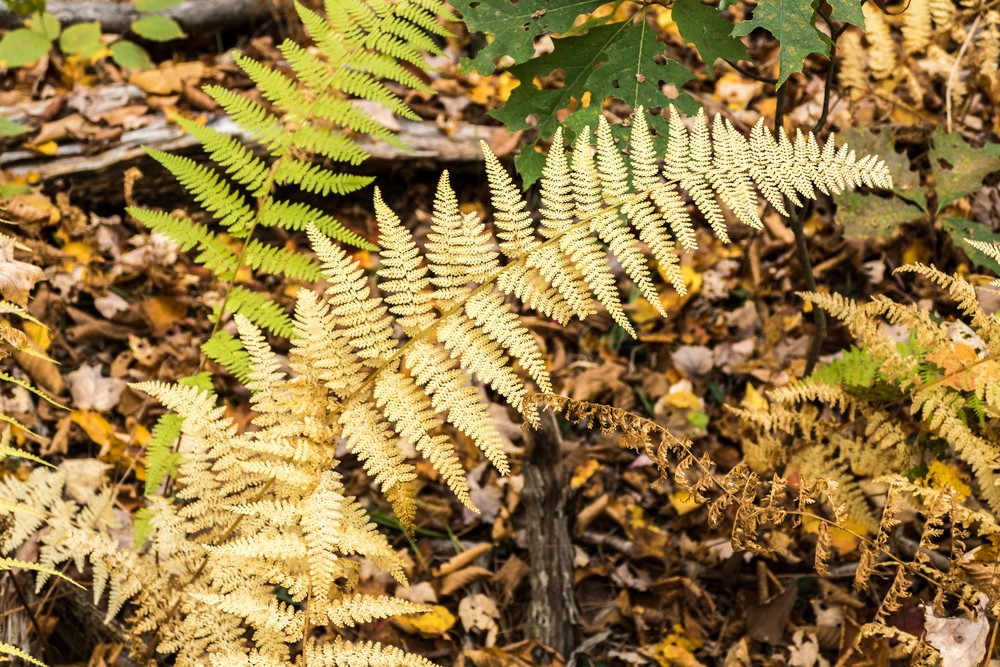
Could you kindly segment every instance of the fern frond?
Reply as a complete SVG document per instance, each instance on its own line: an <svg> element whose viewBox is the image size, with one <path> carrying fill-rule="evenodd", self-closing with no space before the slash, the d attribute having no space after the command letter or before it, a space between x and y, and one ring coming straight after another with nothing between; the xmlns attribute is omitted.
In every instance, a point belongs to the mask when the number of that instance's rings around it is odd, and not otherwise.
<svg viewBox="0 0 1000 667"><path fill-rule="evenodd" d="M293 329L292 319L279 304L263 294L252 291L238 284L230 290L228 297L228 305L233 307L234 311L240 313L252 322L263 329L271 331L280 336L287 338Z"/></svg>
<svg viewBox="0 0 1000 667"><path fill-rule="evenodd" d="M387 596L373 596L358 594L331 604L326 608L326 617L329 622L341 627L349 627L365 623L369 623L373 620L395 616L413 614L429 611L429 607L425 605Z"/></svg>
<svg viewBox="0 0 1000 667"><path fill-rule="evenodd" d="M181 418L174 414L167 414L160 417L152 430L146 448L145 477L145 495L154 497L159 491L160 485L165 477L172 475L176 472L177 461L179 457L173 451L173 446L181 432Z"/></svg>
<svg viewBox="0 0 1000 667"><path fill-rule="evenodd" d="M383 373L375 384L374 397L378 405L399 434L413 444L414 448L427 459L460 501L469 508L475 510L469 495L469 489L465 470L458 458L450 439L443 435L432 435L444 423L438 418L429 398L413 380L397 371Z"/></svg>
<svg viewBox="0 0 1000 667"><path fill-rule="evenodd" d="M222 332L211 337L200 347L207 358L219 364L240 381L245 383L248 379L249 369L249 359L239 339L226 332Z"/></svg>
<svg viewBox="0 0 1000 667"><path fill-rule="evenodd" d="M306 650L308 663L317 667L381 667L406 665L408 667L438 667L438 665L424 658L406 653L397 648L374 642L353 642L337 637L331 642L318 643L310 641Z"/></svg>
<svg viewBox="0 0 1000 667"><path fill-rule="evenodd" d="M392 504L394 513L405 527L412 527L415 514L412 490L407 487L417 477L413 466L407 462L395 439L378 412L368 401L355 400L342 411L340 421L343 435L349 448L362 462L366 472Z"/></svg>

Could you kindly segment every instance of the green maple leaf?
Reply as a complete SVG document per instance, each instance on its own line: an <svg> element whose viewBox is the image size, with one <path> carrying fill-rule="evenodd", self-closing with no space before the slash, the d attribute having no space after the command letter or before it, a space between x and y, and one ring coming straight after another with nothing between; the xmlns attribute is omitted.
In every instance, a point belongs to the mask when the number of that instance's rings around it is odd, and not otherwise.
<svg viewBox="0 0 1000 667"><path fill-rule="evenodd" d="M827 0L832 10L832 18L860 27L863 31L865 27L865 21L861 3L856 0Z"/></svg>
<svg viewBox="0 0 1000 667"><path fill-rule="evenodd" d="M938 126L933 136L933 144L929 154L932 171L935 177L939 211L960 198L978 191L981 187L983 178L993 172L1000 170L1000 144L989 143L978 149L972 147L957 133L948 134Z"/></svg>
<svg viewBox="0 0 1000 667"><path fill-rule="evenodd" d="M703 61L710 66L719 58L734 62L748 59L746 48L739 40L732 36L733 25L724 19L717 8L702 4L699 0L676 0L672 12L672 16L682 37L696 47Z"/></svg>
<svg viewBox="0 0 1000 667"><path fill-rule="evenodd" d="M658 41L648 23L644 20L637 25L625 22L598 27L581 36L554 40L555 47L552 52L511 68L510 72L522 82L512 93L505 106L490 113L512 131L535 128L543 139L549 139L560 125L564 126L568 142L583 127L596 125L604 100L611 98L622 100L634 109L641 105L647 109L662 108L672 103L685 113L696 113L697 104L679 88L694 76L678 62L663 58L664 45ZM529 145L523 149L517 165L526 186L539 178L541 161ZM536 77L543 78L558 70L563 72L563 87L552 90L541 90L532 83ZM672 84L680 92L676 99L670 100L660 91L663 84ZM661 115L652 117L651 124L665 137L666 125ZM579 108L580 102L586 93L590 93L590 106ZM557 113L572 110L568 115Z"/></svg>
<svg viewBox="0 0 1000 667"><path fill-rule="evenodd" d="M807 57L812 53L825 54L829 52L828 39L818 31L813 23L815 13L811 3L800 0L760 0L751 19L737 24L731 33L734 37L745 36L757 28L762 28L771 33L780 44L779 62L778 87L782 85L792 73L801 72Z"/></svg>
<svg viewBox="0 0 1000 667"><path fill-rule="evenodd" d="M542 35L563 33L570 30L579 14L591 12L604 3L600 0L521 0L515 3L508 0L457 0L454 5L471 31L483 32L491 34L494 39L472 59L463 59L462 70L488 74L496 70L495 61L502 56L510 56L517 64L531 59L535 52L534 45L536 39Z"/></svg>

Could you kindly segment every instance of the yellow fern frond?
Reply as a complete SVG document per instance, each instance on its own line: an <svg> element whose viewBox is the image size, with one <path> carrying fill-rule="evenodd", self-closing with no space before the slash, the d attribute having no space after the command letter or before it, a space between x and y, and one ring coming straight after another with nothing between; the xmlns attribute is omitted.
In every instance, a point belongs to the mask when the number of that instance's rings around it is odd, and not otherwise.
<svg viewBox="0 0 1000 667"><path fill-rule="evenodd" d="M449 438L441 434L433 435L443 422L437 415L427 394L409 377L397 371L383 373L375 383L374 398L396 430L403 438L407 439L422 456L427 459L460 501L472 510L477 511L469 496L469 489L465 470L454 451L454 447Z"/></svg>
<svg viewBox="0 0 1000 667"><path fill-rule="evenodd" d="M422 613L430 610L429 606L389 596L374 596L358 594L331 603L326 609L327 621L337 626L348 627L370 622L376 619L388 618L394 616Z"/></svg>
<svg viewBox="0 0 1000 667"><path fill-rule="evenodd" d="M881 11L871 3L865 3L862 7L865 19L865 34L870 46L868 52L868 61L871 72L876 79L885 79L897 68L897 53L889 28Z"/></svg>
<svg viewBox="0 0 1000 667"><path fill-rule="evenodd" d="M363 359L387 359L397 346L392 336L392 321L387 315L387 309L380 299L372 296L364 270L351 260L347 253L314 227L309 227L308 232L314 249L323 264L323 274L332 284L324 293L332 315L341 326L340 330L350 341L357 355Z"/></svg>
<svg viewBox="0 0 1000 667"><path fill-rule="evenodd" d="M374 400L362 397L346 406L340 416L341 431L348 447L362 462L366 472L393 505L394 512L404 526L412 526L415 511L412 490L407 487L417 477L413 466L406 461L397 441L374 406Z"/></svg>
<svg viewBox="0 0 1000 667"><path fill-rule="evenodd" d="M380 287L388 293L385 300L396 320L407 335L414 336L432 325L434 320L433 302L428 289L431 281L427 276L428 269L421 260L421 254L409 232L382 199L380 190L376 187L374 197L375 210L382 248L380 255Z"/></svg>
<svg viewBox="0 0 1000 667"><path fill-rule="evenodd" d="M911 0L903 13L903 24L902 28L904 52L905 56L911 56L924 50L931 41L933 33L931 8L930 4L931 0Z"/></svg>
<svg viewBox="0 0 1000 667"><path fill-rule="evenodd" d="M455 367L453 359L449 357L446 351L435 345L418 341L407 356L406 360L416 382L430 394L433 407L436 411L446 413L448 421L473 440L491 463L504 475L509 473L509 466L502 439L476 388L471 386L469 374Z"/></svg>

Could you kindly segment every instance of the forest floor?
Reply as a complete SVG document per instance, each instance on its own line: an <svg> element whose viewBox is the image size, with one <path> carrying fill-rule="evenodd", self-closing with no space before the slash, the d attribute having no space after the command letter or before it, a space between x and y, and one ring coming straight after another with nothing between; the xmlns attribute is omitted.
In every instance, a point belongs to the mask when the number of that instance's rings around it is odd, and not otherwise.
<svg viewBox="0 0 1000 667"><path fill-rule="evenodd" d="M843 533L833 543L840 559L830 577L818 578L812 570L812 545L789 542L784 553L767 559L733 551L726 526L709 528L705 509L659 475L653 461L622 448L618 436L561 423L562 455L571 523L575 593L579 611L574 656L562 656L524 635L530 570L519 458L510 477L501 477L464 444L478 516L464 509L432 474L423 474L416 540L409 542L356 463L347 490L358 495L412 561L413 577L407 590L374 575L362 587L436 605L438 611L425 617L382 622L367 635L449 664L500 665L598 665L784 664L801 667L830 663L888 665L891 646L862 655L853 652L854 635L881 598L849 591L856 540ZM28 187L0 201L5 227L28 250L18 255L46 272L33 293L30 312L48 327L27 329L40 348L60 363L58 369L20 357L17 369L71 408L64 411L8 388L0 396L1 408L45 438L20 437L23 446L70 471L81 488L96 488L102 479L121 483L116 506L130 517L142 503L143 449L161 406L126 387L125 382L178 379L204 368L198 345L207 338L222 286L189 255L153 236L124 212L126 198L145 207L169 210L190 202L184 191L136 149L140 143L168 146L180 137L163 114L168 108L211 122L220 112L199 89L209 83L251 91L224 48L233 44L266 63L282 60L274 45L289 33L286 25L268 21L208 40L173 43L156 56L157 68L129 75L107 61L76 68L55 54L34 66L9 70L0 79L0 114L35 128L30 134L3 140L4 184ZM526 321L543 343L557 393L610 405L656 420L726 470L740 461L744 427L724 405L758 406L764 391L803 375L814 323L796 292L806 285L790 226L772 211L759 232L734 224L728 246L704 233L697 253L683 255L686 297L665 291L666 320L638 296L626 306L639 334L633 341L606 316L564 327L534 316ZM431 138L418 156L383 155L363 166L418 238L426 231L438 173L446 167L467 210L490 210L477 140L484 138L501 158L511 158L521 137L509 134L486 113L503 102L511 86L509 76L465 76L455 66L471 41L459 31L429 79L438 96L409 96ZM816 282L825 290L861 300L880 293L902 302L938 303L935 286L892 270L915 260L971 275L978 272L947 230L926 215L868 235L845 235L845 222L827 198L809 210L805 223ZM944 123L944 104L929 97L917 113L875 98L834 97L830 122L835 129L862 124L877 134L882 151L894 138L897 163L926 171L928 142L937 124ZM693 93L709 112L722 112L744 131L775 109L771 88L722 66L716 78L696 80ZM819 58L788 83L787 126L811 128L822 96L827 62ZM63 602L44 608L59 664L111 662L116 646L69 641L59 622ZM957 126L974 146L996 137L998 106L981 94L963 110ZM369 188L354 196L325 202L325 207L352 229L377 244ZM1000 188L994 176L961 203L978 220L1000 228ZM221 371L214 380L232 415L250 420L246 392ZM523 448L522 426L498 403L493 410L514 454ZM820 359L846 349L852 339L832 322ZM919 628L924 612L914 603L895 613L898 627ZM291 305L296 284L264 286ZM127 169L138 168L142 175L124 191ZM378 255L360 251L354 257L368 267ZM898 536L904 542L918 533L904 523ZM986 304L999 305L997 293L980 290ZM289 246L305 245L304 235L281 239ZM850 232L872 222L857 214Z"/></svg>

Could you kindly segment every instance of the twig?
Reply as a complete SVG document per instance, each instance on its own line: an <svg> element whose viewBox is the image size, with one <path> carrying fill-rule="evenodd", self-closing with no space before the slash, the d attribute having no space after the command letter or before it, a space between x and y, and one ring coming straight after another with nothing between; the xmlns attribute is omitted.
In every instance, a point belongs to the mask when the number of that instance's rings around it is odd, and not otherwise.
<svg viewBox="0 0 1000 667"><path fill-rule="evenodd" d="M777 79L763 75L755 73L743 67L736 62L729 60L724 61L741 74L747 77L757 81L773 85L777 84Z"/></svg>
<svg viewBox="0 0 1000 667"><path fill-rule="evenodd" d="M981 14L977 13L968 34L959 51L949 74L945 93L946 97L946 126L948 134L952 132L952 92L955 79L960 65L966 51L977 31L980 23Z"/></svg>
<svg viewBox="0 0 1000 667"><path fill-rule="evenodd" d="M50 647L45 635L42 631L39 625L35 614L29 605L26 597L15 575L10 571L8 578L12 585L14 591L29 619L31 625L38 636L42 646L42 650L45 661L49 664L54 664L53 656L50 655Z"/></svg>

